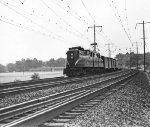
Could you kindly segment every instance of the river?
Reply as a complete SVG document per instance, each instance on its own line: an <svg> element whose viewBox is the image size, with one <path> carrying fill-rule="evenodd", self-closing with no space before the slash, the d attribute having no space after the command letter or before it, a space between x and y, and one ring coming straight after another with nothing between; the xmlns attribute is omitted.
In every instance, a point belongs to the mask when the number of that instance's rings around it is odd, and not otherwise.
<svg viewBox="0 0 150 127"><path fill-rule="evenodd" d="M31 80L31 75L35 74L33 73L38 73L40 77L40 79L46 78L50 78L55 77L63 76L63 71L57 71L53 72L23 72L25 73L21 72L14 72L4 73L0 73L0 83L15 82L13 81L21 80L19 81Z"/></svg>

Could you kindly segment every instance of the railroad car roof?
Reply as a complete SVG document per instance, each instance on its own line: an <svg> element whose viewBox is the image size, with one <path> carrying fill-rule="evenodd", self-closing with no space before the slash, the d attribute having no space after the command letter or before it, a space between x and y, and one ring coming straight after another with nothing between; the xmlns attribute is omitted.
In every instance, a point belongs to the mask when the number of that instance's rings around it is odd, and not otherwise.
<svg viewBox="0 0 150 127"><path fill-rule="evenodd" d="M69 48L69 50L76 49L80 50L84 50L85 49L80 46L76 46L78 47L73 47Z"/></svg>

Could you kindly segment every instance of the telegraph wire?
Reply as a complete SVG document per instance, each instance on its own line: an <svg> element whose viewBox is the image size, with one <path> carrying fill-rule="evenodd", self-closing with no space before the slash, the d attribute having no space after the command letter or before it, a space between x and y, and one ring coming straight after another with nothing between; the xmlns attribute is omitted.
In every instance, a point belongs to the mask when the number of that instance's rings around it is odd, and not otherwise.
<svg viewBox="0 0 150 127"><path fill-rule="evenodd" d="M129 35L125 28L122 21L121 16L120 16L116 6L114 4L113 0L111 0L112 4L116 10L117 13L116 17L118 14L118 18L121 25L124 31L132 45L133 48L133 42L132 42L130 34Z"/></svg>
<svg viewBox="0 0 150 127"><path fill-rule="evenodd" d="M18 1L23 5L24 4L26 0L23 1L23 2L20 0Z"/></svg>
<svg viewBox="0 0 150 127"><path fill-rule="evenodd" d="M120 22L123 29L126 34L132 45L133 48L133 42L132 44L130 33L129 35L125 28L122 21L121 16L120 16L116 6L115 7L114 2L115 1L111 0L112 4L116 10L117 15L115 16L118 16L119 22Z"/></svg>
<svg viewBox="0 0 150 127"><path fill-rule="evenodd" d="M45 0L40 0L43 4L57 16L59 20L62 20L65 24L73 29L79 34L81 34L78 36L82 38L83 36L87 41L87 38L90 43L92 41L90 40L86 37L85 36L85 35L81 33L77 30L71 25L61 17L49 6L43 1Z"/></svg>
<svg viewBox="0 0 150 127"><path fill-rule="evenodd" d="M0 3L4 5L13 11L30 21L30 22L38 26L39 27L46 30L46 31L50 33L53 34L53 37L52 37L54 39L54 38L61 38L63 41L68 41L63 37L62 36L50 31L46 28L44 26L39 25L38 23L35 22L29 18L23 15L24 15L10 7L8 6L8 4L4 4L4 3L2 3L2 1ZM22 24L19 25L17 25L11 22L5 21L1 19L1 21L12 25L17 26L17 27L22 26ZM25 29L27 29L27 30L30 29L29 27L24 27ZM42 33L43 35L47 35L45 33ZM36 30L32 29L32 31L36 31ZM10 20L13 21L13 20ZM22 28L22 27L19 27ZM1 17L1 18L3 18ZM50 36L50 34L49 35ZM54 35L56 35L54 36ZM38 31L39 32L39 31ZM56 36L56 37L55 37ZM60 40L60 39L59 40Z"/></svg>
<svg viewBox="0 0 150 127"><path fill-rule="evenodd" d="M35 32L44 36L49 37L55 40L59 40L66 43L66 42L72 45L73 45L77 46L79 44L74 43L69 41L64 38L61 38L55 37L49 34L42 32L38 30L36 30L33 28L27 26L23 26L25 25L19 23L19 24L16 23L15 25L14 20L12 24L12 19L10 23L9 21L10 20L2 16L0 16L0 21L8 24L19 28L22 29L28 30L32 32ZM3 20L2 18L6 19L8 21Z"/></svg>
<svg viewBox="0 0 150 127"><path fill-rule="evenodd" d="M81 34L79 36L81 39L84 35L77 30L66 21L62 18L49 6L42 0L39 0L49 9L57 16L59 20L63 21L66 25L72 28L79 34ZM85 39L89 41L90 42L92 41L90 40L89 40L86 36Z"/></svg>
<svg viewBox="0 0 150 127"><path fill-rule="evenodd" d="M9 5L19 10L19 11L23 11L25 13L31 16L34 16L38 18L41 19L41 17L43 17L43 14L41 14L40 16L34 15L34 14L21 9L13 5L8 3ZM78 36L78 35L76 35L76 33L74 33L71 30L68 30L67 28L65 28L59 25L56 21L55 25L58 25L60 29L60 28L66 30L67 32L71 34L74 34L74 35ZM33 9L32 12L34 12L35 13L35 11ZM47 21L48 23L49 21ZM41 16L41 17L40 17Z"/></svg>
<svg viewBox="0 0 150 127"><path fill-rule="evenodd" d="M17 9L18 11L22 11L24 13L30 15L28 16L33 16L39 18L44 16L41 14L39 14L35 15L34 13L37 13L33 10L30 10L32 13L29 12L18 7L14 6L14 5L4 1L1 2L3 2L7 5L11 6L13 8Z"/></svg>
<svg viewBox="0 0 150 127"><path fill-rule="evenodd" d="M31 16L33 16L33 14L28 12L16 7L17 6L12 5L8 3L5 4L9 4L11 6L16 8L17 9L18 9ZM70 31L69 30L65 28L63 29L70 33L74 33ZM31 22L33 21L28 18ZM59 25L57 23L54 24ZM64 27L58 26L62 28ZM24 16L23 14L22 16ZM25 18L27 18L26 16ZM35 11L34 10L34 12L35 12ZM16 13L17 13L17 12L16 11ZM41 14L41 16L42 16L42 15ZM39 18L39 17L38 16L38 18Z"/></svg>
<svg viewBox="0 0 150 127"><path fill-rule="evenodd" d="M1 2L1 3L13 11L20 15L28 20L32 23L43 29L44 29L52 34L53 34L58 37L61 35L57 35L56 33L50 31L46 28L43 26L42 26L39 24L35 22L31 19L17 11L12 8L8 6L8 2L7 4L5 4Z"/></svg>
<svg viewBox="0 0 150 127"><path fill-rule="evenodd" d="M84 0L81 0L82 4L89 15L91 19L92 19L95 24L96 21L95 20L88 9L85 5L83 1ZM102 35L96 30L97 33L101 36L106 39L107 37L107 41L108 39L111 43L112 44L113 44L110 38L105 34L104 34L103 30L101 33L103 33L103 35ZM63 0L63 2L70 10L71 8L71 7L65 4ZM77 12L74 13L77 14ZM79 15L78 16L81 18Z"/></svg>
<svg viewBox="0 0 150 127"><path fill-rule="evenodd" d="M4 3L9 5L19 10L20 11L21 11L31 16L34 16L39 18L44 16L42 15L44 14L36 14L35 16L35 13L38 13L34 11L36 10L30 10L32 13L26 11L22 9L11 4L7 2L2 1L4 2ZM29 10L29 9L28 8L28 10Z"/></svg>
<svg viewBox="0 0 150 127"><path fill-rule="evenodd" d="M16 13L20 15L31 22L31 23L36 25L41 28L44 29L52 34L53 34L59 38L61 37L62 39L63 37L55 33L50 31L45 27L33 21L33 20L26 16L17 11L13 8L12 7L14 7L17 9L18 9L18 8L14 6L9 4L10 3L4 2L3 4L3 1L0 1L1 3ZM74 32L72 32L67 29L64 30L71 32L72 33ZM25 12L30 15L30 13L25 11L23 12ZM9 6L13 6L11 7Z"/></svg>
<svg viewBox="0 0 150 127"><path fill-rule="evenodd" d="M64 2L66 1L61 2L63 3L63 5L67 7L73 14L77 16L80 21L82 20L82 22L84 22L88 27L89 25L89 23L83 18L81 17L83 16L81 16L74 10L68 5Z"/></svg>
<svg viewBox="0 0 150 127"><path fill-rule="evenodd" d="M87 7L86 7L84 2L82 1L84 0L81 0L81 2L85 9L88 13L92 20L93 20L94 24L96 23L95 19L93 17ZM106 40L107 37L107 40L111 41L112 44L112 42L108 37L105 33L104 35L104 33L103 30L101 33L103 33L102 37L103 36ZM95 31L100 35L101 35L99 32L97 32L97 30Z"/></svg>
<svg viewBox="0 0 150 127"><path fill-rule="evenodd" d="M95 22L96 24L95 20L88 9L85 5L83 1L84 0L81 0L81 2L85 9L88 13L92 19L95 25Z"/></svg>
<svg viewBox="0 0 150 127"><path fill-rule="evenodd" d="M81 0L81 2L85 9L86 10L93 21L95 23L96 23L95 19L93 17L87 7L86 7L84 2L82 1L84 0ZM103 36L106 40L107 37L107 40L111 41L112 44L112 42L108 37L105 33L104 35L104 33L103 30L101 33L103 33L102 37ZM100 35L101 35L99 32L97 32L97 30L95 31Z"/></svg>
<svg viewBox="0 0 150 127"><path fill-rule="evenodd" d="M68 13L73 17L79 21L81 22L82 21L86 26L90 25L86 22L84 21L86 20L81 20L80 16L79 18L74 12L72 15L71 10L69 6L69 9L67 5L68 10L67 8L67 10L59 4L53 0L50 1L52 2L58 6L63 10Z"/></svg>
<svg viewBox="0 0 150 127"><path fill-rule="evenodd" d="M35 29L28 26L24 26L23 24L14 22L14 20L5 18L6 17L0 16L0 21L4 22L5 23L9 24L22 29L28 30L32 32L42 33L42 35L46 34L39 31L40 30L35 30ZM4 21L4 19L5 19L5 20Z"/></svg>
<svg viewBox="0 0 150 127"><path fill-rule="evenodd" d="M51 2L52 2L61 8L63 10L71 15L72 16L77 19L78 21L83 22L87 26L89 25L88 22L86 22L86 20L82 18L82 16L79 16L77 13L77 12L74 12L70 6L65 4L63 0L63 4L68 8L67 10L56 2L54 2L54 0L51 0ZM88 37L86 37L86 40L88 40L90 42L91 40L88 39ZM73 12L71 13L71 12ZM72 13L74 13L72 14ZM68 10L69 9L69 10ZM80 33L81 34L81 33Z"/></svg>
<svg viewBox="0 0 150 127"><path fill-rule="evenodd" d="M130 27L129 29L129 23L127 11L127 0L125 0L125 14L127 26L128 32L131 39Z"/></svg>
<svg viewBox="0 0 150 127"><path fill-rule="evenodd" d="M116 17L119 23L119 22L123 30L123 29L133 48L133 43L130 36L126 30L121 19L121 16L119 14L116 6L114 5L114 1L113 0L111 0L111 3L109 2L109 0L106 1L108 2L109 6L112 8L113 11L116 18ZM116 9L114 10L114 9ZM116 12L115 11L116 10ZM112 3L112 4L111 3ZM113 6L113 7L112 7Z"/></svg>

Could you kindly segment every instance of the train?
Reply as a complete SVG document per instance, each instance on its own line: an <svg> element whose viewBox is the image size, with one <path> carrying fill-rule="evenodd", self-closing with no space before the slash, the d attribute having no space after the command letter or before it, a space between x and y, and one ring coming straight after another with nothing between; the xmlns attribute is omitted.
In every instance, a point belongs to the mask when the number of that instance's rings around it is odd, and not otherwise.
<svg viewBox="0 0 150 127"><path fill-rule="evenodd" d="M109 57L101 56L99 52L94 51L87 49L82 48L84 47L78 46L77 47L73 47L69 48L69 49L66 54L67 54L66 65L65 69L63 70L63 74L69 77L76 76L91 74L96 74L108 72L116 71L121 69L122 67L118 60L114 59Z"/></svg>

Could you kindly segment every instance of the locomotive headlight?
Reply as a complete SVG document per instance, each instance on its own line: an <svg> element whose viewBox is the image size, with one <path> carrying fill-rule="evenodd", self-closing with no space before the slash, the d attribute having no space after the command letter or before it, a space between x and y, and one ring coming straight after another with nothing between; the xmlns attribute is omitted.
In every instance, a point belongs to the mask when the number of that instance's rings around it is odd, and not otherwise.
<svg viewBox="0 0 150 127"><path fill-rule="evenodd" d="M73 59L73 53L71 53L71 59Z"/></svg>

